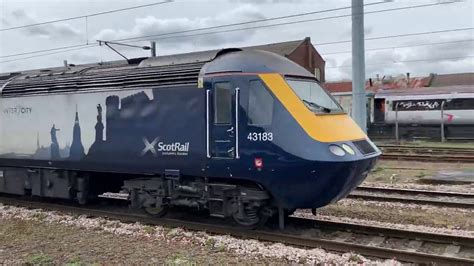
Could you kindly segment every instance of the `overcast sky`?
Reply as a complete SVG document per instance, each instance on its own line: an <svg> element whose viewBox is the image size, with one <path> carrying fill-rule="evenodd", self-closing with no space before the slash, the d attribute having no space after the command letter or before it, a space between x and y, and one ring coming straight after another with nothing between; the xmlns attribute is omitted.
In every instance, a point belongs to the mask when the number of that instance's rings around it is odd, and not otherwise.
<svg viewBox="0 0 474 266"><path fill-rule="evenodd" d="M296 0L269 0L211 1L174 0L174 2L88 18L72 20L39 26L0 32L0 73L29 69L60 66L65 59L75 64L122 59L106 47L95 47L15 61L11 60L39 55L31 54L14 57L7 57L13 54L96 42L97 39L112 40L187 30L218 25L249 21L334 8L350 6L351 0L328 1ZM351 40L351 21L350 16L289 25L182 38L157 39L157 54L162 55L228 47L236 47L295 40L310 37L316 48L326 61L327 80L338 80L351 78L351 53L333 53L350 51L351 43L317 45L322 43ZM474 72L474 30L457 31L366 41L367 78L377 75L398 75L409 71L414 77L431 73L447 73ZM365 15L365 26L366 38L474 27L474 0L467 0L449 4L370 14ZM157 2L161 0L0 0L0 29L64 18L85 15L104 11ZM441 2L440 1L396 1L366 6L365 12ZM350 9L248 25L244 27L350 14ZM149 56L149 51L116 47L128 57ZM445 44L381 50L370 50L376 48L416 45L441 42ZM378 0L366 0L365 4L379 2ZM138 42L133 44L143 45L149 42ZM432 58L432 61L416 61Z"/></svg>

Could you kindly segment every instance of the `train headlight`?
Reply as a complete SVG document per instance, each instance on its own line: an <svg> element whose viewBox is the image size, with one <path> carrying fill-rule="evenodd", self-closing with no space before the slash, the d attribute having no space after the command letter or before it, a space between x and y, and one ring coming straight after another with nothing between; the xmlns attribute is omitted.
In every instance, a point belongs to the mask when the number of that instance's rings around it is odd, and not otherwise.
<svg viewBox="0 0 474 266"><path fill-rule="evenodd" d="M330 152L337 156L341 156L341 157L345 155L346 153L343 148L339 147L341 146L336 145L332 144L334 145L330 145L329 148Z"/></svg>
<svg viewBox="0 0 474 266"><path fill-rule="evenodd" d="M355 153L354 149L352 149L349 145L345 144L342 144L342 148L349 154L351 155L355 155Z"/></svg>

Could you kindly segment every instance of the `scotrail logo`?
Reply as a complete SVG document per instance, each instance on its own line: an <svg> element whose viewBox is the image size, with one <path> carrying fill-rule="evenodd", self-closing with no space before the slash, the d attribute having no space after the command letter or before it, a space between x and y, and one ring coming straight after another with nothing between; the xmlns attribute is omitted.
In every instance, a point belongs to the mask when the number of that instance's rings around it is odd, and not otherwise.
<svg viewBox="0 0 474 266"><path fill-rule="evenodd" d="M157 156L159 152L162 155L175 155L184 156L188 155L189 149L189 142L182 143L180 142L166 143L159 140L159 136L150 142L147 138L143 137L143 143L145 144L145 148L141 151L141 156L145 156L147 153L151 153L153 156Z"/></svg>

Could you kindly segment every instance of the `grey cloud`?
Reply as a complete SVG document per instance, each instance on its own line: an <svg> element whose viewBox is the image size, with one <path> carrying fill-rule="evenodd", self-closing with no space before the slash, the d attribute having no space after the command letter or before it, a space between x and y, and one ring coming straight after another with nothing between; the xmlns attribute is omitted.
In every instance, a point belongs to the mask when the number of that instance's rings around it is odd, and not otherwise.
<svg viewBox="0 0 474 266"><path fill-rule="evenodd" d="M438 61L424 61L408 63L404 63L380 66L368 66L366 72L368 77L373 77L377 74L384 75L390 75L394 76L407 73L408 72L412 74L412 76L425 76L431 73L448 73L465 72L469 68L471 72L474 71L474 60L465 58L467 59L454 59Z"/></svg>
<svg viewBox="0 0 474 266"><path fill-rule="evenodd" d="M6 18L2 17L0 21L2 25L2 26L7 27L11 25L10 23Z"/></svg>
<svg viewBox="0 0 474 266"><path fill-rule="evenodd" d="M27 16L25 11L23 10L18 9L13 11L12 10L11 15L12 17L17 20L29 20L31 19Z"/></svg>
<svg viewBox="0 0 474 266"><path fill-rule="evenodd" d="M326 66L332 66L336 65L336 60L333 58L325 58L326 64Z"/></svg>
<svg viewBox="0 0 474 266"><path fill-rule="evenodd" d="M237 2L247 3L258 4L278 3L300 3L306 1L304 0L238 0Z"/></svg>
<svg viewBox="0 0 474 266"><path fill-rule="evenodd" d="M460 42L458 43L450 43L428 46L418 47L411 49L410 54L415 58L441 58L462 57L474 54L474 42Z"/></svg>
<svg viewBox="0 0 474 266"><path fill-rule="evenodd" d="M49 39L54 39L69 38L67 39L77 38L77 39L81 38L81 32L70 24L62 22L57 22L59 23L54 23L36 26L21 29L21 32L26 34L30 36L36 36ZM18 9L11 12L10 16L8 16L11 20L15 21L15 25L24 25L38 23L35 17L29 14L28 14L23 10Z"/></svg>
<svg viewBox="0 0 474 266"><path fill-rule="evenodd" d="M459 42L425 46L417 46L406 48L388 50L370 51L366 52L366 77L373 77L377 74L394 76L408 72L414 75L425 75L429 73L445 73L474 71L474 59L468 56L474 55L474 42ZM400 46L452 41L457 40L470 39L470 34L456 34L442 37L433 36L429 38L419 38L397 44ZM352 67L328 68L328 79L351 79ZM327 61L332 63L327 66L351 66L351 60L350 53L343 58L338 65L335 60ZM437 58L447 58L442 60L416 61L426 59L435 59ZM412 62L399 62L401 61L414 61Z"/></svg>
<svg viewBox="0 0 474 266"><path fill-rule="evenodd" d="M142 36L157 35L206 27L225 24L230 24L241 21L248 21L266 18L255 6L245 5L236 9L221 13L214 17L185 18L160 19L153 16L149 16L142 18L137 18L134 25L131 30L122 30L106 29L99 32L94 38L104 40L114 40ZM249 38L255 34L255 30L213 34L180 38L170 38L162 39L156 37L157 45L162 47L169 46L183 46L191 43L200 46L222 46L227 44L239 42ZM179 35L190 35L205 32L203 31L178 34ZM222 29L209 30L212 31L217 31ZM151 36L149 39L152 40Z"/></svg>
<svg viewBox="0 0 474 266"><path fill-rule="evenodd" d="M391 50L383 50L370 53L366 53L366 76L368 77L372 74L372 70L379 70L385 66L385 64L391 64L392 62L399 61L403 58L403 54L395 52ZM341 76L346 78L350 78L352 74L352 68L350 67L352 63L352 59L349 54L342 62L339 66L341 66L340 68L336 68Z"/></svg>
<svg viewBox="0 0 474 266"><path fill-rule="evenodd" d="M422 76L426 75L430 73L442 73L465 72L469 69L474 72L474 59L466 57L462 57L458 58L439 60L419 61L407 62L379 65L367 65L366 72L366 77L373 77L377 74L386 75L390 75L395 76L401 74L408 73L406 72L412 73L412 76ZM444 57L430 56L425 58L446 58Z"/></svg>
<svg viewBox="0 0 474 266"><path fill-rule="evenodd" d="M81 38L81 32L67 23L57 23L53 24L49 24L32 27L26 28L22 31L35 36L44 37L49 39L72 38Z"/></svg>

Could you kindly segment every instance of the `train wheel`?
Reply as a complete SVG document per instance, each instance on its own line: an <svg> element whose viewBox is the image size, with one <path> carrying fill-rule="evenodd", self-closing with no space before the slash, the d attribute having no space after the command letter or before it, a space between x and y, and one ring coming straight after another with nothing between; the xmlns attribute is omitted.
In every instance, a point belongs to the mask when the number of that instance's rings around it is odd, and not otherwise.
<svg viewBox="0 0 474 266"><path fill-rule="evenodd" d="M162 206L156 207L156 206L154 207L145 207L144 209L147 214L157 218L160 218L167 214L168 208L167 206Z"/></svg>
<svg viewBox="0 0 474 266"><path fill-rule="evenodd" d="M260 210L260 208L245 207L243 212L241 213L237 212L233 214L233 220L239 225L246 228L250 229L254 229L265 224L268 220L269 216L263 214Z"/></svg>

